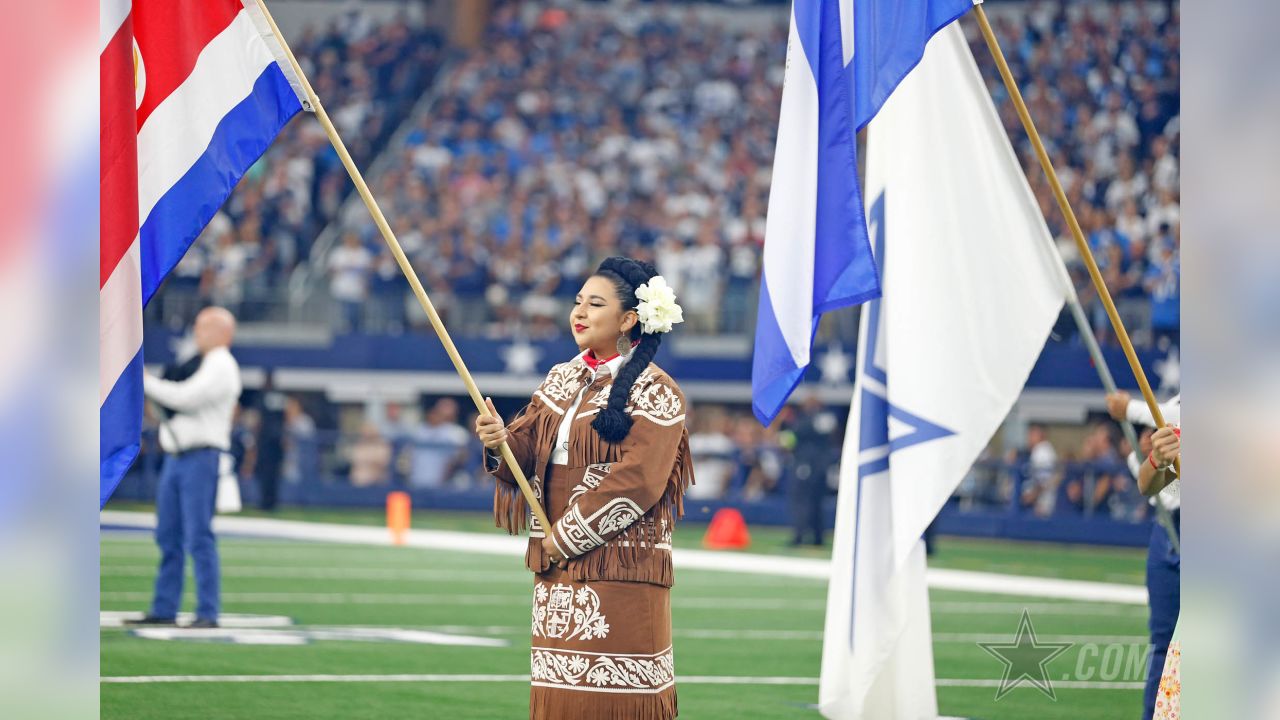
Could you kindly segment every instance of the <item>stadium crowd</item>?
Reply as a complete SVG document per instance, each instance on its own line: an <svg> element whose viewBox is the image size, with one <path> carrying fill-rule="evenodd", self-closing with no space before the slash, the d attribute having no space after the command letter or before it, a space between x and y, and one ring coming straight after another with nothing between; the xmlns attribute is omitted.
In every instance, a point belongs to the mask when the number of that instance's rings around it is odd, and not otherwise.
<svg viewBox="0 0 1280 720"><path fill-rule="evenodd" d="M752 329L786 40L785 13L762 25L711 23L690 7L636 6L616 15L584 7L515 1L495 3L486 39L477 50L457 56L433 83L443 53L437 36L402 20L377 27L354 19L307 35L298 54L313 59L321 95L337 99L333 114L363 166L404 117L412 126L389 150L387 168L370 181L401 242L451 328L468 335L549 337L559 334L562 305L602 256L619 252L654 261L681 294L689 333L748 333ZM1126 4L1031 2L1001 5L997 32L1123 317L1140 346L1177 344L1179 322L1179 13L1177 3ZM366 213L337 214L348 182L313 122L295 122L248 178L169 283L190 289L162 316L175 327L201 303L241 305L251 321L254 301L283 302L285 281L293 267L307 258L326 275L336 330L398 333L426 323ZM1075 275L1100 340L1112 341L1108 324L986 49L975 39L974 51L1052 231ZM310 242L332 220L343 238L322 256L311 257ZM408 108L425 91L434 99L427 111L411 117Z"/></svg>

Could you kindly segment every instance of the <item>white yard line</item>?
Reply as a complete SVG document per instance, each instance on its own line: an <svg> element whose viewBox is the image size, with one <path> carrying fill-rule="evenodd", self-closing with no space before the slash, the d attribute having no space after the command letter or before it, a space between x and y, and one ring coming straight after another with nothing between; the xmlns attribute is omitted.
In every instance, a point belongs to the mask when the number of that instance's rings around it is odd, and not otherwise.
<svg viewBox="0 0 1280 720"><path fill-rule="evenodd" d="M315 674L311 675L170 675L148 676L109 676L100 678L100 682L112 684L189 683L355 683L378 682L445 683L527 683L531 678L527 675L434 674L338 675L332 674ZM745 685L787 685L818 686L818 678L783 676L677 676L676 684ZM1106 682L1061 680L1052 682L1055 688L1071 689L1134 690L1143 688L1142 682ZM975 679L942 679L935 680L937 687L1000 687L1001 680Z"/></svg>
<svg viewBox="0 0 1280 720"><path fill-rule="evenodd" d="M1145 587L1130 585L956 570L928 569L928 584L935 589L1145 606L1147 600ZM365 545L391 546L391 538L386 528L259 518L219 516L214 519L214 529L219 533L297 540ZM726 553L680 548L672 552L676 568L827 580L830 573L830 561L825 560L744 553ZM526 539L504 535L432 530L411 530L406 540L408 547L448 551L521 557L526 547ZM153 513L102 511L102 524L142 529L153 529L155 520Z"/></svg>
<svg viewBox="0 0 1280 720"><path fill-rule="evenodd" d="M351 604L356 605L529 605L530 599L523 594L458 594L380 593L236 592L222 592L221 597L226 603L268 603L335 605ZM825 600L806 600L728 597L677 598L671 602L677 608L731 610L821 610L825 608ZM109 591L100 593L101 601L142 602L152 597L150 592Z"/></svg>
<svg viewBox="0 0 1280 720"><path fill-rule="evenodd" d="M931 601L930 608L935 615L960 614L995 614L1000 615L1019 614L1024 610L1038 614L1082 615L1139 617L1147 615L1147 610L1144 606L1040 602L1010 602L988 601L965 602L955 601Z"/></svg>
<svg viewBox="0 0 1280 720"><path fill-rule="evenodd" d="M1093 681L1054 680L1050 683L1054 689L1132 690L1141 690L1146 686L1143 682L1114 681L1116 682ZM997 688L1002 687L1002 681L997 679L940 679L935 680L935 687L964 687ZM1030 688L1030 684L1024 684L1020 687Z"/></svg>
<svg viewBox="0 0 1280 720"><path fill-rule="evenodd" d="M820 630L673 628L673 636L679 638L734 641L820 641L824 636ZM474 625L355 624L341 626L345 628L418 630L469 635L528 635L528 626ZM285 627L300 630L327 630L336 626L329 624L293 624L289 617L223 614L220 619L224 627L237 628ZM1049 642L1068 642L1076 644L1147 643L1148 637L1139 635L1039 634L1037 639ZM951 643L960 644L1007 641L1008 634L990 633L932 633L933 643ZM131 629L124 625L124 620L141 618L142 612L122 612L102 611L100 622L102 628ZM179 624L190 622L191 615L183 613L179 619Z"/></svg>
<svg viewBox="0 0 1280 720"><path fill-rule="evenodd" d="M303 567L291 565L237 565L224 555L221 570L222 577L384 582L412 582L467 581L485 584L501 583L531 588L531 580L528 574L519 572L474 570L441 568L437 569L394 567L372 567L350 566ZM680 587L760 587L794 585L796 579L765 576L740 576L734 578L686 576L680 579ZM156 572L156 557L154 552L146 556L149 561L124 563L114 561L100 569L100 577L154 577ZM189 566L186 575L191 576L192 572ZM269 553L272 559L276 559L275 553Z"/></svg>

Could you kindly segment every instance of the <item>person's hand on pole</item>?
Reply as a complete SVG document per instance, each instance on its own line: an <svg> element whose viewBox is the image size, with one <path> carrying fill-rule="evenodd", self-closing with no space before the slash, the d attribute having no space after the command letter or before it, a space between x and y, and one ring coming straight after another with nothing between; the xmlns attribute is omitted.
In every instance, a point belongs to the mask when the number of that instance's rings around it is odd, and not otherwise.
<svg viewBox="0 0 1280 720"><path fill-rule="evenodd" d="M555 546L549 535L543 538L541 543L544 552L552 565L559 565L562 569L567 566L566 558L560 557L559 551Z"/></svg>
<svg viewBox="0 0 1280 720"><path fill-rule="evenodd" d="M1180 455L1180 430L1171 424L1170 424L1157 430L1152 436L1152 448L1150 456L1152 465L1160 469L1168 469L1172 467L1174 462Z"/></svg>
<svg viewBox="0 0 1280 720"><path fill-rule="evenodd" d="M485 403L488 410L488 415L477 415L475 431L478 437L487 449L496 450L507 440L508 434L503 421L494 407L491 398L485 397Z"/></svg>
<svg viewBox="0 0 1280 720"><path fill-rule="evenodd" d="M1128 393L1123 391L1117 391L1106 395L1106 403L1109 415L1117 421L1122 422L1126 420L1128 406L1132 396Z"/></svg>

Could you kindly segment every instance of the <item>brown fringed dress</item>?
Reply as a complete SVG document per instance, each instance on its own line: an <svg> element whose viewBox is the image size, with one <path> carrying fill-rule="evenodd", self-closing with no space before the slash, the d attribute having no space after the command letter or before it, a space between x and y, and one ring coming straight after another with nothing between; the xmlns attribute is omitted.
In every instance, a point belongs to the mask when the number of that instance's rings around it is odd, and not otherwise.
<svg viewBox="0 0 1280 720"><path fill-rule="evenodd" d="M510 447L553 524L549 535L568 562L564 569L550 565L541 545L548 532L532 517L509 469L490 453L486 465L496 478L495 523L513 534L529 526L526 566L534 573L532 625L530 717L537 720L665 720L677 716L669 595L673 580L671 542L674 519L682 514L682 495L693 479L685 417L685 399L675 382L655 364L645 369L631 389L626 410L635 425L620 444L605 443L590 424L607 403L613 379L623 361L619 358L592 368L584 354L553 368L523 412L508 425ZM564 418L572 417L566 445L559 436Z"/></svg>

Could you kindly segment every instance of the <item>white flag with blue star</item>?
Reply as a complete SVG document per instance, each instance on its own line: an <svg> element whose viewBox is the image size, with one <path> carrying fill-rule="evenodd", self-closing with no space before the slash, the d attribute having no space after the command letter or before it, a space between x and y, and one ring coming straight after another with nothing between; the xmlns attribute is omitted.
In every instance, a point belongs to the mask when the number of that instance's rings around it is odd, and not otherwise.
<svg viewBox="0 0 1280 720"><path fill-rule="evenodd" d="M896 90L869 126L866 213L884 295L863 308L855 393L844 445L820 687L820 709L827 718L933 718L936 713L922 534L992 436L1018 396L1065 300L1061 261L961 31L954 23L933 36L921 61Z"/></svg>

